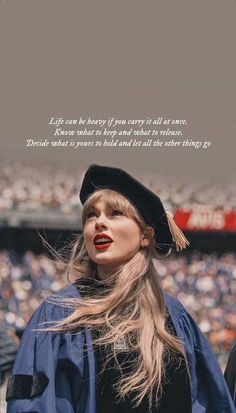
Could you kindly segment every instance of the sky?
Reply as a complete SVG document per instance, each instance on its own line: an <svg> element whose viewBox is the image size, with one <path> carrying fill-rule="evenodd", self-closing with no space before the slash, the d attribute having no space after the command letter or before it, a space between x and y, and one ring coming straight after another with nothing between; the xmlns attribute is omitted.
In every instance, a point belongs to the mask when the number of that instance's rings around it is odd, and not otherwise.
<svg viewBox="0 0 236 413"><path fill-rule="evenodd" d="M92 163L121 167L133 173L145 172L200 177L206 180L232 178L235 174L235 158L236 146L235 139L236 121L235 110L236 82L235 78L236 68L235 40L236 36L236 0L146 0L130 0L126 2L114 0L71 0L66 2L61 0L42 1L30 0L0 0L0 90L0 159L2 163L10 163L16 160L40 166L47 164L70 169L85 168ZM89 118L102 119L113 117L120 119L134 119L159 118L184 119L188 122L183 128L184 136L194 140L211 141L211 146L205 149L185 148L123 147L78 148L26 147L26 140L53 139L52 127L49 123L51 117L69 119Z"/></svg>

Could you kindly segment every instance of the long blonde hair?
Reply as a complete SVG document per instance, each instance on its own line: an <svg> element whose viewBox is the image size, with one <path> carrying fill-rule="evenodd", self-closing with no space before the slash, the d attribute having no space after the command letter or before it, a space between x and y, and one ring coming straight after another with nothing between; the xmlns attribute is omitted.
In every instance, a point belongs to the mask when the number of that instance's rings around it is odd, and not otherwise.
<svg viewBox="0 0 236 413"><path fill-rule="evenodd" d="M149 406L159 401L164 380L167 360L166 356L184 358L186 363L186 357L182 343L170 332L166 326L167 313L161 283L153 262L155 255L155 247L153 238L150 234L150 246L140 249L131 260L120 267L108 278L105 292L100 289L94 294L89 294L73 302L74 310L72 314L49 329L53 331L73 331L85 327L100 330L101 333L94 343L113 349L113 355L116 359L117 352L115 343L125 338L129 351L135 351L137 358L132 364L128 374L122 375L115 387L118 394L122 399L129 394L133 394L133 402L137 407L146 396L149 401ZM89 210L102 197L113 208L121 210L125 215L136 221L142 231L148 231L148 227L144 222L136 208L123 195L108 189L95 191L89 198L84 205L82 220L84 226ZM96 278L96 266L89 257L82 235L75 243L67 269L69 277L80 280L85 277Z"/></svg>

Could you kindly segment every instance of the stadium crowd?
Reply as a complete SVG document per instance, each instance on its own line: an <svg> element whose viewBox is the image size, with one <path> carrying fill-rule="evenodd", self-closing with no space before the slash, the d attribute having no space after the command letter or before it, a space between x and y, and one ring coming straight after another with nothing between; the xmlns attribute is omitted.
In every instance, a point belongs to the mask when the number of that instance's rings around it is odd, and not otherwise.
<svg viewBox="0 0 236 413"><path fill-rule="evenodd" d="M191 252L185 255L176 256L156 261L157 270L162 280L165 289L180 300L184 304L204 333L208 336L214 351L223 367L232 344L236 338L235 320L236 306L235 296L236 292L236 253L227 253L219 255L213 254L208 255L198 252ZM26 165L18 162L0 166L0 217L3 217L2 225L9 226L8 217L12 215L25 215L30 222L34 222L34 213L44 217L57 214L61 223L64 217L75 219L77 224L80 207L78 193L84 170L68 171L48 166L39 167ZM29 250L22 255L18 255L14 250L0 250L0 339L2 331L6 331L17 343L17 337L21 337L23 331L31 315L43 299L62 288L67 282L65 275L64 266L57 263L45 255L36 254ZM220 210L236 210L235 182L206 182L193 180L189 177L157 176L143 173L143 176L136 176L148 187L159 195L165 204L166 209L173 211L177 208L193 209L199 206L205 206Z"/></svg>
<svg viewBox="0 0 236 413"><path fill-rule="evenodd" d="M24 165L19 162L0 168L0 213L15 211L23 213L26 212L35 212L44 213L49 211L58 212L68 215L78 209L78 189L80 185L80 179L82 179L82 173L70 175L69 173L62 170L58 170L52 167L44 166L40 168Z"/></svg>
<svg viewBox="0 0 236 413"><path fill-rule="evenodd" d="M220 357L228 352L236 338L235 322L236 306L235 296L236 292L236 253L226 253L220 256L213 254L209 255L197 253L191 253L188 255L163 259L156 261L156 267L166 290L178 298L187 308L202 330L209 338L215 353ZM59 265L44 255L35 255L32 251L28 251L19 258L14 252L6 251L0 251L0 328L8 329L21 335L30 316L44 298L62 288L67 283L64 271L64 265Z"/></svg>
<svg viewBox="0 0 236 413"><path fill-rule="evenodd" d="M79 205L78 192L84 171L81 170L70 172L50 166L45 166L37 167L24 165L20 162L6 165L0 167L0 213L14 211L23 212L38 212L43 213L49 211L60 212L67 215L77 211ZM219 182L205 182L194 180L189 177L172 177L158 175L158 180L156 175L149 174L145 174L137 177L149 188L160 196L167 209L173 210L178 207L193 208L200 205L207 205L222 210L236 209L236 200L235 181Z"/></svg>

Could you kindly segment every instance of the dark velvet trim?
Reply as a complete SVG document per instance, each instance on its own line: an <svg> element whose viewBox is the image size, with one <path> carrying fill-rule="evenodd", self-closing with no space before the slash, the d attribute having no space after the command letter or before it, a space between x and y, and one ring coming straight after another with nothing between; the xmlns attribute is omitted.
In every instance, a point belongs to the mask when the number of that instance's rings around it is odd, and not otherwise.
<svg viewBox="0 0 236 413"><path fill-rule="evenodd" d="M39 395L43 393L47 386L49 382L49 380L47 376L42 372L37 372L33 375L32 386L30 396L30 397L34 397Z"/></svg>
<svg viewBox="0 0 236 413"><path fill-rule="evenodd" d="M48 377L42 372L37 372L33 375L19 375L21 374L11 376L8 381L7 388L6 397L6 401L13 399L29 399L37 396L43 393L47 386L49 382Z"/></svg>

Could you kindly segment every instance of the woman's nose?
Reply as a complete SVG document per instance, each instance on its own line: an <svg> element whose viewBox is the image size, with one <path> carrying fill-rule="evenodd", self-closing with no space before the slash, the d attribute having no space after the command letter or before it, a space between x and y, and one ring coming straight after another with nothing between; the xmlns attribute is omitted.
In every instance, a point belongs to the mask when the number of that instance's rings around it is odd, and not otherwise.
<svg viewBox="0 0 236 413"><path fill-rule="evenodd" d="M105 216L101 214L97 219L95 224L95 228L98 229L103 228L107 228L106 218Z"/></svg>

